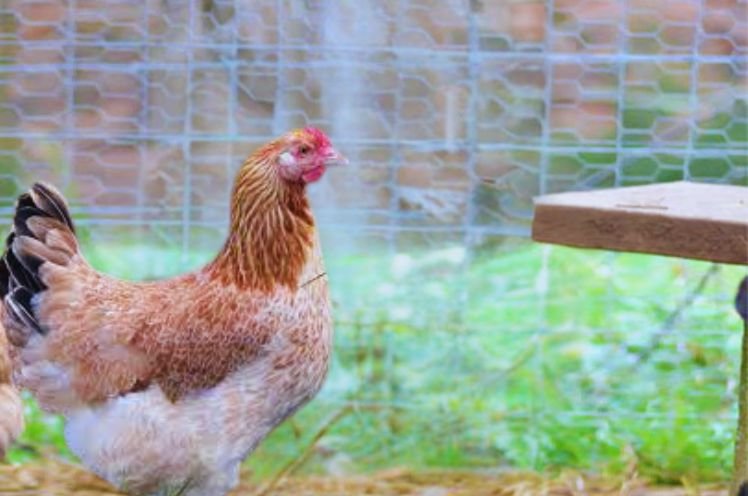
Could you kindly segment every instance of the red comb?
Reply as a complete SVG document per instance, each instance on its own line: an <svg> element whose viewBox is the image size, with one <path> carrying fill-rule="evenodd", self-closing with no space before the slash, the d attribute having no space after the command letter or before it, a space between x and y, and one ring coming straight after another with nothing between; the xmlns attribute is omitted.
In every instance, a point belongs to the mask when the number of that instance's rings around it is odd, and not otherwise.
<svg viewBox="0 0 748 496"><path fill-rule="evenodd" d="M311 136L317 146L320 147L328 146L330 143L330 141L326 134L318 128L312 126L304 128L304 132Z"/></svg>

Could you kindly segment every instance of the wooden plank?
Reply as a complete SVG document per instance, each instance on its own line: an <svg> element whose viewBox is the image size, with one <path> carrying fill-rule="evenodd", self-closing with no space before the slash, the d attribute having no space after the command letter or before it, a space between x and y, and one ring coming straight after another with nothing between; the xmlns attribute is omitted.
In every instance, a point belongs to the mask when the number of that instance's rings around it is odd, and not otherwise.
<svg viewBox="0 0 748 496"><path fill-rule="evenodd" d="M532 229L532 236L535 241L579 247L657 254L735 264L748 264L748 187L684 182L673 182L641 186L580 192L571 192L546 195L535 199L535 213Z"/></svg>

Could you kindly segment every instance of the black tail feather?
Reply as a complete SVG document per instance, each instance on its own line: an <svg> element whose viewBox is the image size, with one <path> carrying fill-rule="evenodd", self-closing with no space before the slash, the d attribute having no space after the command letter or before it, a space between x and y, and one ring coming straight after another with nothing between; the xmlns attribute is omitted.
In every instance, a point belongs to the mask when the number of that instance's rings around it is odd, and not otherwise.
<svg viewBox="0 0 748 496"><path fill-rule="evenodd" d="M26 207L36 207L31 196L29 193L25 193L20 195L18 199L16 204L16 208L18 209Z"/></svg>
<svg viewBox="0 0 748 496"><path fill-rule="evenodd" d="M3 258L11 276L11 280L7 291L14 289L12 286L18 286L25 287L34 292L43 291L45 287L38 277L36 270L32 271L34 264L29 261L25 263L18 259L13 249L8 249ZM37 270L39 265L37 262L36 266Z"/></svg>
<svg viewBox="0 0 748 496"><path fill-rule="evenodd" d="M36 202L36 206L45 212L51 217L55 218L61 221L75 234L75 228L66 205L61 197L47 186L41 183L35 183L32 188Z"/></svg>
<svg viewBox="0 0 748 496"><path fill-rule="evenodd" d="M17 236L34 236L32 232L27 225L27 221L32 217L38 216L47 217L51 217L47 213L37 207L29 206L16 208L14 219L14 231Z"/></svg>
<svg viewBox="0 0 748 496"><path fill-rule="evenodd" d="M46 334L36 317L33 306L34 296L46 288L39 275L39 269L45 261L40 258L39 252L32 249L33 243L27 237L44 243L46 239L39 239L29 226L29 218L40 217L54 219L74 233L73 223L64 200L54 189L38 182L26 193L19 196L13 221L13 230L6 240L5 252L0 260L0 294L6 310L6 316L9 320L7 328L9 339L16 344L22 346L28 338L29 331Z"/></svg>
<svg viewBox="0 0 748 496"><path fill-rule="evenodd" d="M34 314L32 303L33 294L25 288L19 287L6 297L6 307L18 321L22 322L24 325L33 329L40 334L46 334L39 324Z"/></svg>
<svg viewBox="0 0 748 496"><path fill-rule="evenodd" d="M10 272L3 257L0 261L0 300L6 296L10 290L11 278Z"/></svg>
<svg viewBox="0 0 748 496"><path fill-rule="evenodd" d="M12 252L15 257L26 272L26 274L33 282L34 288L29 289L33 289L43 290L47 288L40 280L38 273L40 267L44 261L41 259L26 253L20 252L14 248Z"/></svg>

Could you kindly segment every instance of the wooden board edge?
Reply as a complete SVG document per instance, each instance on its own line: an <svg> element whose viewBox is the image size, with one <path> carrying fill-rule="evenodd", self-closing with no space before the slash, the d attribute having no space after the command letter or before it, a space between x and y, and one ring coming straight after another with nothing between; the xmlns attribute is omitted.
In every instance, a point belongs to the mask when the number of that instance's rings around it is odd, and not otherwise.
<svg viewBox="0 0 748 496"><path fill-rule="evenodd" d="M545 204L538 202L536 206L532 227L532 240L539 242L586 248L645 253L741 265L748 265L748 227L743 223L717 222L701 219L674 218L650 212L642 213Z"/></svg>

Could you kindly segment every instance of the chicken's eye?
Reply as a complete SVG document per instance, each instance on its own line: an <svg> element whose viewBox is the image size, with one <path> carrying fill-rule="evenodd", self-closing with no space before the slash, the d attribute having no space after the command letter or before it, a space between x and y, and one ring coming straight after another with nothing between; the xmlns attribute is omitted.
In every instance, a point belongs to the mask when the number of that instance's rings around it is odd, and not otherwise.
<svg viewBox="0 0 748 496"><path fill-rule="evenodd" d="M298 151L299 151L299 154L303 156L308 154L310 151L310 147L306 145L301 145Z"/></svg>

